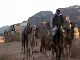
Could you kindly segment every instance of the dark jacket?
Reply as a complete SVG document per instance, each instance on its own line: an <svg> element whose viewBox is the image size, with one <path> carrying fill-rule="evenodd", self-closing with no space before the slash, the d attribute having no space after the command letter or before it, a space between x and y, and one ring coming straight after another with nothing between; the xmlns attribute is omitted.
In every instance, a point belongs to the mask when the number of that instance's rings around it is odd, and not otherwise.
<svg viewBox="0 0 80 60"><path fill-rule="evenodd" d="M57 25L63 26L64 20L63 15L58 16L56 13L52 19L52 22L53 28L56 24Z"/></svg>

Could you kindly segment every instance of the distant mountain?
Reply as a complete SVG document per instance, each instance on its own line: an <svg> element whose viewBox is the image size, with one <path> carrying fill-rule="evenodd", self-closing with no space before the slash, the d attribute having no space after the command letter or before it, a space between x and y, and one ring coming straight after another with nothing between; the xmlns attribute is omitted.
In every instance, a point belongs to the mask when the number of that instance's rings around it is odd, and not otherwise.
<svg viewBox="0 0 80 60"><path fill-rule="evenodd" d="M6 30L4 29L9 30L9 27L11 26L4 26L0 28L0 33L2 33Z"/></svg>
<svg viewBox="0 0 80 60"><path fill-rule="evenodd" d="M75 6L71 6L66 8L58 8L60 9L62 14L64 15L68 15L69 16L71 20L76 21L80 21L80 6L74 5Z"/></svg>
<svg viewBox="0 0 80 60"><path fill-rule="evenodd" d="M70 18L70 20L76 22L78 24L76 25L80 30L80 6L76 5L68 7L64 8L57 8L60 9L62 14L63 14L64 17L68 15ZM37 13L30 17L29 17L28 21L32 23L33 24L35 24L39 26L39 24L40 26L43 21L50 22L52 16L54 15L52 11L41 11Z"/></svg>
<svg viewBox="0 0 80 60"><path fill-rule="evenodd" d="M40 26L42 22L47 21L45 22L50 22L52 15L53 17L53 12L51 11L41 11L32 16L28 19L29 22L38 26Z"/></svg>
<svg viewBox="0 0 80 60"><path fill-rule="evenodd" d="M80 31L80 6L78 5L73 5L75 6L71 6L64 8L57 8L61 10L61 12L64 16L64 17L68 15L69 16L71 21L73 21L77 23L77 25L76 25L79 29ZM51 17L54 15L52 11L41 11L28 18L28 21L32 24L34 24L38 26L42 25L42 22L48 22L48 26L50 21L51 21ZM0 28L0 33L3 33L6 28L7 30L10 29L14 28L13 27L13 25L9 26L4 26ZM22 21L25 22L27 21ZM14 23L14 25L15 25L15 24ZM17 25L17 24L16 23L16 25ZM18 25L19 25L19 24L18 23ZM17 28L16 27L16 29L17 29Z"/></svg>
<svg viewBox="0 0 80 60"><path fill-rule="evenodd" d="M78 5L73 5L75 6L71 6L66 8L58 8L62 11L61 12L64 16L68 15L69 16L71 21L73 21L77 23L77 26L80 30L80 6Z"/></svg>
<svg viewBox="0 0 80 60"><path fill-rule="evenodd" d="M0 32L0 36L3 36L5 34L1 33Z"/></svg>

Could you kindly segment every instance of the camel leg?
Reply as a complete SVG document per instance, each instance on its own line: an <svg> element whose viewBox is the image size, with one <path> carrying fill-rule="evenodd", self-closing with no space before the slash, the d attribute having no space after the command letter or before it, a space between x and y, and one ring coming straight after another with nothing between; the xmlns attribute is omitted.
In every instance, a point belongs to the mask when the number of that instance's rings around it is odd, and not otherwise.
<svg viewBox="0 0 80 60"><path fill-rule="evenodd" d="M47 58L49 55L49 51L47 50L45 50L45 54Z"/></svg>
<svg viewBox="0 0 80 60"><path fill-rule="evenodd" d="M21 52L23 49L23 44L22 47Z"/></svg>
<svg viewBox="0 0 80 60"><path fill-rule="evenodd" d="M64 54L65 49L63 47L62 54L62 60L65 60L65 52Z"/></svg>
<svg viewBox="0 0 80 60"><path fill-rule="evenodd" d="M68 55L67 53L68 58L69 58L71 51L70 53L71 48L70 45L67 45L67 51Z"/></svg>
<svg viewBox="0 0 80 60"><path fill-rule="evenodd" d="M33 45L32 48L32 54L33 56L34 47Z"/></svg>
<svg viewBox="0 0 80 60"><path fill-rule="evenodd" d="M43 50L44 60L46 59L46 51L44 47Z"/></svg>
<svg viewBox="0 0 80 60"><path fill-rule="evenodd" d="M26 58L26 56L24 54L23 60L27 59Z"/></svg>
<svg viewBox="0 0 80 60"><path fill-rule="evenodd" d="M44 54L44 48L41 48L42 52L43 56Z"/></svg>
<svg viewBox="0 0 80 60"><path fill-rule="evenodd" d="M46 58L46 50L44 46L44 54Z"/></svg>
<svg viewBox="0 0 80 60"><path fill-rule="evenodd" d="M59 56L58 51L57 53L56 60L60 60L60 54Z"/></svg>
<svg viewBox="0 0 80 60"><path fill-rule="evenodd" d="M47 50L46 49L46 53L47 57L50 57L51 53L50 55L51 51Z"/></svg>
<svg viewBox="0 0 80 60"><path fill-rule="evenodd" d="M32 48L31 46L30 53L31 59L32 57Z"/></svg>
<svg viewBox="0 0 80 60"><path fill-rule="evenodd" d="M26 48L27 52L27 60L28 60L28 47Z"/></svg>
<svg viewBox="0 0 80 60"><path fill-rule="evenodd" d="M26 43L25 38L22 38L22 51L24 47L24 56L25 54L25 41Z"/></svg>
<svg viewBox="0 0 80 60"><path fill-rule="evenodd" d="M25 54L25 43L22 43L22 49L21 52L24 48L24 56Z"/></svg>
<svg viewBox="0 0 80 60"><path fill-rule="evenodd" d="M54 59L54 51L52 49L52 59Z"/></svg>
<svg viewBox="0 0 80 60"><path fill-rule="evenodd" d="M33 56L33 49L34 47L32 45L32 58Z"/></svg>
<svg viewBox="0 0 80 60"><path fill-rule="evenodd" d="M40 51L42 54L42 47L40 45Z"/></svg>
<svg viewBox="0 0 80 60"><path fill-rule="evenodd" d="M69 56L69 51L68 53L69 48L67 46L66 48L67 60L68 60Z"/></svg>
<svg viewBox="0 0 80 60"><path fill-rule="evenodd" d="M21 37L22 43L22 50L23 50L25 38L23 33Z"/></svg>
<svg viewBox="0 0 80 60"><path fill-rule="evenodd" d="M58 51L56 51L56 60L59 60L58 53Z"/></svg>
<svg viewBox="0 0 80 60"><path fill-rule="evenodd" d="M46 55L46 49L44 47L44 55Z"/></svg>
<svg viewBox="0 0 80 60"><path fill-rule="evenodd" d="M52 59L54 59L54 51L56 55L56 60L58 59L58 48L57 50L56 45L55 47L53 43L52 48Z"/></svg>
<svg viewBox="0 0 80 60"><path fill-rule="evenodd" d="M36 42L36 47L37 45L37 40Z"/></svg>
<svg viewBox="0 0 80 60"><path fill-rule="evenodd" d="M22 47L21 51L22 51L24 46L23 41L22 42Z"/></svg>
<svg viewBox="0 0 80 60"><path fill-rule="evenodd" d="M30 51L30 55L32 60L34 60L33 51L33 46L31 46Z"/></svg>
<svg viewBox="0 0 80 60"><path fill-rule="evenodd" d="M22 47L21 52L23 49L23 44L22 42Z"/></svg>
<svg viewBox="0 0 80 60"><path fill-rule="evenodd" d="M29 60L30 60L30 49L28 50L29 54Z"/></svg>
<svg viewBox="0 0 80 60"><path fill-rule="evenodd" d="M69 55L71 58L71 44L69 47Z"/></svg>
<svg viewBox="0 0 80 60"><path fill-rule="evenodd" d="M45 48L45 56L48 57L48 52Z"/></svg>
<svg viewBox="0 0 80 60"><path fill-rule="evenodd" d="M24 55L25 53L25 41L23 45L24 47Z"/></svg>
<svg viewBox="0 0 80 60"><path fill-rule="evenodd" d="M33 52L34 46L32 49L32 56L33 60L34 60L34 58L33 53L35 52Z"/></svg>
<svg viewBox="0 0 80 60"><path fill-rule="evenodd" d="M50 59L51 60L52 57L51 52L53 51L49 51L49 55Z"/></svg>
<svg viewBox="0 0 80 60"><path fill-rule="evenodd" d="M45 58L45 48L43 48L45 47L41 48L42 52ZM44 58L44 60L45 60L45 59Z"/></svg>
<svg viewBox="0 0 80 60"><path fill-rule="evenodd" d="M70 46L70 57L71 55L71 50L73 43L73 41Z"/></svg>
<svg viewBox="0 0 80 60"><path fill-rule="evenodd" d="M63 48L58 49L58 53L57 51L58 54L56 60L61 60L61 56Z"/></svg>
<svg viewBox="0 0 80 60"><path fill-rule="evenodd" d="M28 37L26 37L26 41L24 42L26 42L26 46L27 54L27 60L28 60L28 52L29 54L28 47Z"/></svg>

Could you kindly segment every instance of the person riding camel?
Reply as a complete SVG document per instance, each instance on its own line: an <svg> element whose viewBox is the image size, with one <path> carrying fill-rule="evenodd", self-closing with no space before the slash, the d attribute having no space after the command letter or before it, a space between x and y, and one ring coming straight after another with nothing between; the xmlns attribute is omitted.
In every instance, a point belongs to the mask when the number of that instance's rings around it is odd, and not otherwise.
<svg viewBox="0 0 80 60"><path fill-rule="evenodd" d="M8 34L8 32L5 28L4 35L4 41L6 42Z"/></svg>
<svg viewBox="0 0 80 60"><path fill-rule="evenodd" d="M63 30L63 28L62 27L64 23L64 19L62 14L60 14L60 10L58 9L57 9L55 14L51 19L51 26L53 39L54 41L54 36L56 32L58 24Z"/></svg>
<svg viewBox="0 0 80 60"><path fill-rule="evenodd" d="M63 26L64 21L63 16L64 15L60 14L60 10L58 9L57 9L55 14L51 19L52 24L51 22L52 27L50 28L54 28L58 23L60 26Z"/></svg>
<svg viewBox="0 0 80 60"><path fill-rule="evenodd" d="M24 30L27 31L27 34L30 34L29 28L33 29L31 27L31 25L28 21L27 25Z"/></svg>
<svg viewBox="0 0 80 60"><path fill-rule="evenodd" d="M37 40L38 38L38 36L39 28L36 28L35 36Z"/></svg>

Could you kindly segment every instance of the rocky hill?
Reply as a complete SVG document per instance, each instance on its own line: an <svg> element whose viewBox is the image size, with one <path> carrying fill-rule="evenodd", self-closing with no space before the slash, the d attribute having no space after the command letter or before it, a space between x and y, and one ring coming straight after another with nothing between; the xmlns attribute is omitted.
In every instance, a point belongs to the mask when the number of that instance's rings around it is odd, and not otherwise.
<svg viewBox="0 0 80 60"><path fill-rule="evenodd" d="M41 23L45 21L46 22L50 22L52 15L53 17L53 12L51 11L41 11L37 13L29 18L28 21L33 24L36 24L37 26L41 25Z"/></svg>
<svg viewBox="0 0 80 60"><path fill-rule="evenodd" d="M77 27L78 27L80 31L80 6L76 5L72 6L64 8L58 8L62 11L61 12L64 16L64 17L68 15L69 16L71 21L73 21L77 23ZM48 22L48 26L52 16L54 15L52 11L41 11L28 18L28 20L29 22L38 26L42 25L42 22ZM0 28L0 33L2 33L5 29L6 27L6 29L12 29L12 27L11 25L10 28L9 27L9 26L5 26ZM19 26L17 29L17 24L13 24L16 25L16 28L14 29L19 30Z"/></svg>
<svg viewBox="0 0 80 60"><path fill-rule="evenodd" d="M2 33L6 30L5 29L8 31L10 26L4 26L0 28L0 33Z"/></svg>
<svg viewBox="0 0 80 60"><path fill-rule="evenodd" d="M70 20L76 22L78 24L76 25L80 30L80 6L76 5L73 6L72 6L65 8L57 8L61 10L61 12L64 16L64 17L68 15L70 18ZM34 15L30 17L29 17L28 21L32 23L32 24L36 24L37 26L41 25L42 22L47 21L45 22L50 22L52 15L54 15L52 11L41 11L39 12Z"/></svg>
<svg viewBox="0 0 80 60"><path fill-rule="evenodd" d="M68 15L69 16L71 21L73 21L77 23L77 26L80 30L80 6L76 5L73 6L72 6L65 8L58 8L62 11L61 12L64 16Z"/></svg>

